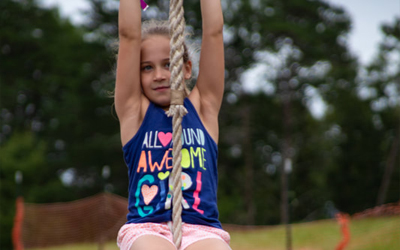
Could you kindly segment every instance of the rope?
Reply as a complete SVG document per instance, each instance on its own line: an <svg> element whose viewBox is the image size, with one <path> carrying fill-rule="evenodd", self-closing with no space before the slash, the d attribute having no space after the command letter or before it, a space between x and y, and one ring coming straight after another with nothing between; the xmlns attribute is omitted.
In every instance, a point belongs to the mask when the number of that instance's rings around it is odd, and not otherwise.
<svg viewBox="0 0 400 250"><path fill-rule="evenodd" d="M169 176L170 189L173 193L173 204L172 227L173 239L176 247L179 249L181 244L182 234L181 228L182 226L182 220L181 216L182 210L182 194L181 163L181 156L182 140L181 142L182 128L181 123L184 115L187 114L187 110L183 105L183 101L185 96L184 77L183 71L184 37L185 23L184 19L183 0L171 0L169 14L170 42L171 52L170 50L171 94L171 102L170 107L166 114L170 117L173 116L173 168L170 178Z"/></svg>

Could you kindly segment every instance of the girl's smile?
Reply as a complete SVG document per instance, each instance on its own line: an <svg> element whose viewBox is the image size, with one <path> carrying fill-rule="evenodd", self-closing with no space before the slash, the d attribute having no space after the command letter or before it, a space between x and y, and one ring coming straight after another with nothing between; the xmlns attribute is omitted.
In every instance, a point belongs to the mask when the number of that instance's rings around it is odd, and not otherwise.
<svg viewBox="0 0 400 250"><path fill-rule="evenodd" d="M166 91L170 89L170 86L160 86L158 87L157 87L153 90L160 91Z"/></svg>

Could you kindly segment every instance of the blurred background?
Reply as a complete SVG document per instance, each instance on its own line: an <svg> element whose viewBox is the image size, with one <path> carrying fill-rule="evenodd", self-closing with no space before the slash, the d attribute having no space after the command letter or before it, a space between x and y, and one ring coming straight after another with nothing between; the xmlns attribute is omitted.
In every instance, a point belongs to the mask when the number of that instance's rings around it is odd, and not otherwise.
<svg viewBox="0 0 400 250"><path fill-rule="evenodd" d="M301 222L332 218L337 211L353 214L375 206L398 201L400 197L400 161L399 156L400 106L400 9L376 27L368 23L374 13L355 26L353 17L340 1L304 0L222 0L225 22L224 33L226 65L226 89L220 116L219 169L219 205L221 222L242 225L274 225L287 222ZM49 1L27 0L0 0L0 119L1 249L11 249L11 231L15 210L15 198L21 194L27 203L48 203L72 201L105 192L127 197L127 170L122 157L118 123L110 94L114 87L115 52L111 46L117 39L117 13L119 2L112 0L81 0L82 8L66 15ZM184 0L187 27L193 34L191 41L196 47L201 41L201 20L198 0ZM168 18L169 1L146 0L151 7L143 14L143 18ZM372 50L365 51L350 40L354 28L362 33L371 31L371 36L363 36L366 43L377 38ZM368 1L353 1L349 3L364 3L368 8Z"/></svg>

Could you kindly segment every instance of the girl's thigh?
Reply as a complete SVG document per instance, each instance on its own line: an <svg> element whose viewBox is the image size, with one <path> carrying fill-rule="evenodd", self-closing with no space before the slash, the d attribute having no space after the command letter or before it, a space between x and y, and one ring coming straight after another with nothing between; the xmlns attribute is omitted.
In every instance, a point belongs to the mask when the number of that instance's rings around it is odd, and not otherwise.
<svg viewBox="0 0 400 250"><path fill-rule="evenodd" d="M138 238L134 241L130 250L176 250L175 246L169 241L161 237L154 235L143 235Z"/></svg>
<svg viewBox="0 0 400 250"><path fill-rule="evenodd" d="M117 244L120 250L146 250L150 249L159 250L176 250L172 240L173 236L169 227L166 223L142 223L136 224L132 223L123 225L119 231L117 239Z"/></svg>
<svg viewBox="0 0 400 250"><path fill-rule="evenodd" d="M220 239L219 239L209 238L211 239L206 239L200 240L188 246L185 250L205 250L203 249L210 250L232 250L226 242Z"/></svg>

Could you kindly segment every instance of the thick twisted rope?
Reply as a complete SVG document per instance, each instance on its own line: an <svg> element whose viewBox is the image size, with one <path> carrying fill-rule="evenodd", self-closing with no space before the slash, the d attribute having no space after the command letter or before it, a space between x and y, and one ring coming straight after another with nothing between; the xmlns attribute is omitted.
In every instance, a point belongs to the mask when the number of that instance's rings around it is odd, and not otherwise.
<svg viewBox="0 0 400 250"><path fill-rule="evenodd" d="M181 163L181 153L182 143L181 138L182 132L182 128L181 124L183 116L188 112L183 105L185 95L184 78L183 66L184 44L184 34L185 26L183 4L183 0L171 0L169 13L170 43L171 50L170 53L170 69L171 75L170 79L171 83L171 103L167 115L173 117L173 168L171 176L169 178L170 188L173 193L173 204L172 227L173 239L176 247L179 249L181 244L182 234L182 220L181 216L182 210L182 194Z"/></svg>

